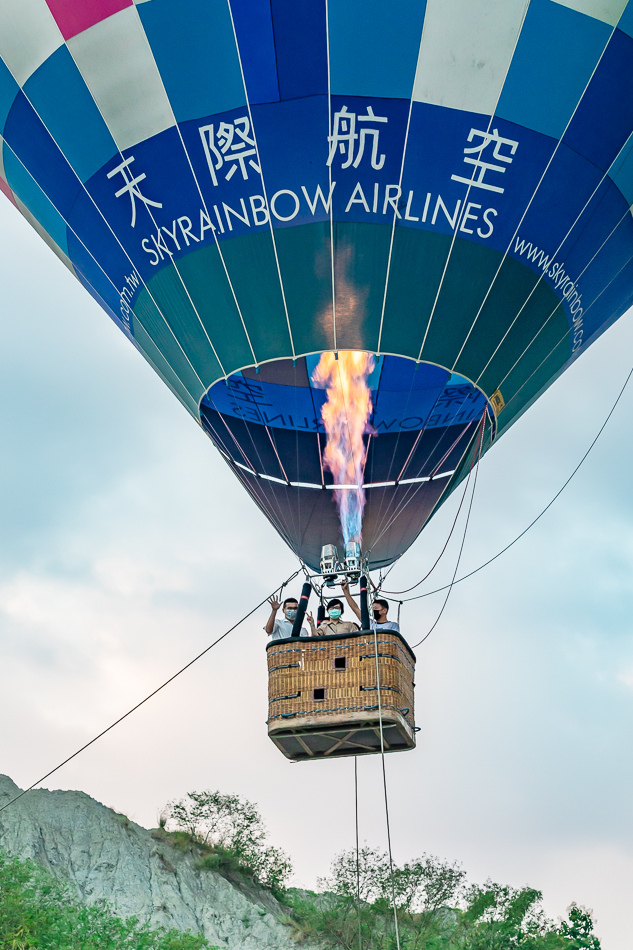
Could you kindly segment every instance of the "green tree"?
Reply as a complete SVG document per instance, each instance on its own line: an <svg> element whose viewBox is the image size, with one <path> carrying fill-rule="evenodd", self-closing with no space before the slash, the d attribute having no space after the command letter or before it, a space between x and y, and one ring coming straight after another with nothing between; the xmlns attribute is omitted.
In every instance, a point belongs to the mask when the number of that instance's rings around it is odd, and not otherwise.
<svg viewBox="0 0 633 950"><path fill-rule="evenodd" d="M314 902L302 897L294 901L293 911L307 934L317 937L332 947L357 948L360 944L367 950L395 950L396 940L393 902L395 897L401 950L420 950L427 947L448 947L448 943L437 943L442 934L446 935L455 925L455 913L450 907L459 901L465 874L461 866L427 855L393 868L393 876L387 852L367 846L359 850L358 859L355 850L343 851L334 859L329 876L319 881L320 887L325 889L325 894Z"/></svg>
<svg viewBox="0 0 633 950"><path fill-rule="evenodd" d="M471 950L507 950L515 947L536 948L556 947L560 946L553 923L546 916L541 906L542 893L530 887L516 889L488 881L484 886L472 885L465 893L465 909L459 919L459 930L466 935L466 946Z"/></svg>
<svg viewBox="0 0 633 950"><path fill-rule="evenodd" d="M256 805L238 796L207 790L200 792L189 792L185 799L170 803L163 812L172 829L188 834L192 840L220 857L224 856L233 859L233 865L242 869L260 883L278 893L282 892L292 871L290 859L282 850L266 844L268 833ZM210 867L214 862L207 862Z"/></svg>
<svg viewBox="0 0 633 950"><path fill-rule="evenodd" d="M560 931L561 935L566 938L569 950L600 950L600 942L593 932L594 923L591 911L572 903L568 910L568 920L561 922Z"/></svg>
<svg viewBox="0 0 633 950"><path fill-rule="evenodd" d="M572 904L567 919L558 926L543 912L541 892L530 887L514 888L493 883L466 886L462 867L427 855L391 869L387 853L365 846L357 856L354 850L344 851L335 858L329 876L319 882L325 893L313 895L300 894L293 901L294 917L305 936L319 939L326 947L350 950L396 950L396 939L393 903L396 908L401 950L600 950L600 943L593 933L591 913Z"/></svg>

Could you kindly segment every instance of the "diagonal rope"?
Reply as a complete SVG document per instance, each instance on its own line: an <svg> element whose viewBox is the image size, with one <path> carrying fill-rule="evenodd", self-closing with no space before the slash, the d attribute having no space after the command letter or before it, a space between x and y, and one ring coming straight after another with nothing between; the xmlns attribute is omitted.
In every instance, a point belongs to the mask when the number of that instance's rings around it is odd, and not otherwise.
<svg viewBox="0 0 633 950"><path fill-rule="evenodd" d="M171 683L224 639L268 601L269 597L281 592L301 571L297 570L270 594L261 601L239 620L196 656L125 713L73 753L9 801L0 807L1 812L17 801L99 740Z"/></svg>
<svg viewBox="0 0 633 950"><path fill-rule="evenodd" d="M475 463L478 460L476 451L473 456L463 492L459 504L454 520L443 547L435 561L425 576L416 583L407 589L396 591L383 591L387 594L398 595L408 593L422 584L433 572L439 563L447 548L456 526L462 507L464 503ZM479 458L481 455L481 451L479 451Z"/></svg>
<svg viewBox="0 0 633 950"><path fill-rule="evenodd" d="M447 585L410 598L406 598L404 602L420 599L444 591L473 576L488 566L504 554L511 548L541 519L557 500L575 476L593 449L602 434L622 397L633 375L633 366L629 371L625 380L610 410L591 443L571 473L561 487L549 502L533 520L529 523L525 529L495 555L471 571Z"/></svg>
<svg viewBox="0 0 633 950"><path fill-rule="evenodd" d="M448 589L444 602L434 623L425 635L418 643L414 644L414 649L426 641L438 624L442 616L447 605L455 583L455 580L461 559L467 535L472 507L475 494L479 469L479 464L475 470L475 475L462 539L451 582ZM479 445L474 456L480 462L483 442L483 436L485 425L485 414L480 429Z"/></svg>
<svg viewBox="0 0 633 950"><path fill-rule="evenodd" d="M400 514L419 492L423 487L425 483L408 485L403 495L397 503L394 509L388 506L374 530L373 547L375 547L390 528ZM419 472L425 471L435 452L441 445L450 428L463 408L463 402L457 405L453 411L452 419L436 430L437 434L434 444L430 446L423 461L417 462L416 467ZM443 456L440 462L435 464L431 470L431 476L437 473L439 467L458 444L471 427L472 420L466 424L457 438ZM418 438L422 438L427 430L428 423L441 394L436 399L420 433ZM414 449L410 455L398 476L398 482L412 459ZM460 458L460 462L467 452L470 444L469 440ZM440 498L444 495L448 482L437 503L439 505Z"/></svg>
<svg viewBox="0 0 633 950"><path fill-rule="evenodd" d="M374 546L378 543L404 511L427 486L429 482L423 483L409 485L406 493L391 514L389 520L380 533L374 540ZM440 506L448 492L452 480L450 476L444 480L444 487L433 504L424 524L426 524ZM473 440L476 439L477 431L476 426L472 436L468 441L457 464L457 469L466 456ZM472 423L471 421L464 429L451 448L451 451L468 432Z"/></svg>
<svg viewBox="0 0 633 950"><path fill-rule="evenodd" d="M417 436L404 464L399 468L399 472L394 480L399 481L402 477L409 463L413 457L416 449L427 430L428 424L445 387L441 387L438 392L425 420ZM375 515L376 527L376 533L380 532L385 521L389 516L389 507L386 494L383 492L378 510ZM389 467L386 480L391 480L401 438L404 430L400 429L397 433L396 440L391 461ZM411 398L418 366L412 375L404 411L408 415ZM420 471L424 469L435 447L433 446L421 466ZM436 444L441 440L441 434ZM388 509L383 512L384 507ZM376 413L379 408L376 406Z"/></svg>

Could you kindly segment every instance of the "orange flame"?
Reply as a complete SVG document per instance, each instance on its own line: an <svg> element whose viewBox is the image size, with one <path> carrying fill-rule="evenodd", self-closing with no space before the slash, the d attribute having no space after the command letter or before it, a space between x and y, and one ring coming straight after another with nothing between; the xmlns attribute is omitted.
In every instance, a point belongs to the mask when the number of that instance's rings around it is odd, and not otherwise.
<svg viewBox="0 0 633 950"><path fill-rule="evenodd" d="M361 540L362 520L365 501L365 494L362 486L366 449L363 439L372 410L371 394L366 380L374 368L374 359L371 354L358 351L338 351L338 359L334 353L323 353L312 375L312 380L316 387L327 389L327 400L322 409L322 418L327 437L326 445L323 456L325 466L332 472L335 485L349 486L341 490L334 490L335 499L337 503L345 542Z"/></svg>

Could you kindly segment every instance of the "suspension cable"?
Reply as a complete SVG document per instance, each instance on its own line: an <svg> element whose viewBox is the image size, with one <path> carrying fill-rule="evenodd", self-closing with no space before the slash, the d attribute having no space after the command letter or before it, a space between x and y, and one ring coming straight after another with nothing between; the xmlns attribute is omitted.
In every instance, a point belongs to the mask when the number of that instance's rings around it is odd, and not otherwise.
<svg viewBox="0 0 633 950"><path fill-rule="evenodd" d="M408 593L424 583L433 572L439 563L447 548L454 531L467 493L475 462L481 457L481 450L477 458L477 449L473 454L473 456L464 488L455 517L443 547L435 561L425 576L416 583L407 589L396 591L392 591L381 589L381 591L392 595L399 595ZM480 426L482 430L485 426L485 409Z"/></svg>
<svg viewBox="0 0 633 950"><path fill-rule="evenodd" d="M591 452L601 436L623 395L633 375L633 366L628 373L624 382L609 412L589 446L567 479L545 507L541 511L527 526L521 533L516 536L513 540L494 555L476 568L444 586L404 599L403 603L427 597L446 590L471 577L488 566L503 555L511 548L541 519L557 500L573 479ZM390 568L395 567L396 561Z"/></svg>
<svg viewBox="0 0 633 950"><path fill-rule="evenodd" d="M358 932L358 950L362 950L362 934L361 915L360 892L360 865L359 842L359 827L358 804L358 756L354 755L354 781L355 803L355 831L356 853L356 901Z"/></svg>
<svg viewBox="0 0 633 950"><path fill-rule="evenodd" d="M48 772L25 789L12 799L0 807L0 813L44 781L99 740L152 698L204 656L251 616L257 610L266 603L269 598L282 591L301 571L297 570L270 594L259 603L201 652L135 705L103 730Z"/></svg>
<svg viewBox="0 0 633 950"><path fill-rule="evenodd" d="M378 647L376 621L372 618L371 623L374 635L375 659L377 683L380 741L384 800L390 874L391 891L396 943L396 950L400 950L399 928L396 901L390 826L388 794L386 776L382 708L381 688L378 658Z"/></svg>
<svg viewBox="0 0 633 950"><path fill-rule="evenodd" d="M462 539L451 582L439 613L434 623L421 640L412 647L416 648L426 641L438 624L442 616L452 592L464 547L468 529L477 482L477 478L479 471L479 465L477 464L473 483L473 487L469 503ZM473 458L478 457L476 462L480 461L483 442L483 434L484 428L482 425L480 433L479 444Z"/></svg>

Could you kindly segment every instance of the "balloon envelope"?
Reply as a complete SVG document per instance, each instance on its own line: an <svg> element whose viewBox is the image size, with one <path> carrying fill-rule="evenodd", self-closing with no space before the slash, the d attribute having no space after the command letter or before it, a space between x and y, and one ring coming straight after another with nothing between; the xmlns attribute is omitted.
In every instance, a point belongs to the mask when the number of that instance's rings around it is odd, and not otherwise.
<svg viewBox="0 0 633 950"><path fill-rule="evenodd" d="M375 567L400 556L467 469L481 415L488 417L484 450L631 302L633 290L633 4L620 0L228 0L4 0L0 6L0 186L212 437L240 479L292 548L314 566L321 544L340 540L329 475L322 467L321 393L311 383L312 370L322 351L359 349L378 354L370 384L375 405L364 477L367 495L364 541Z"/></svg>

